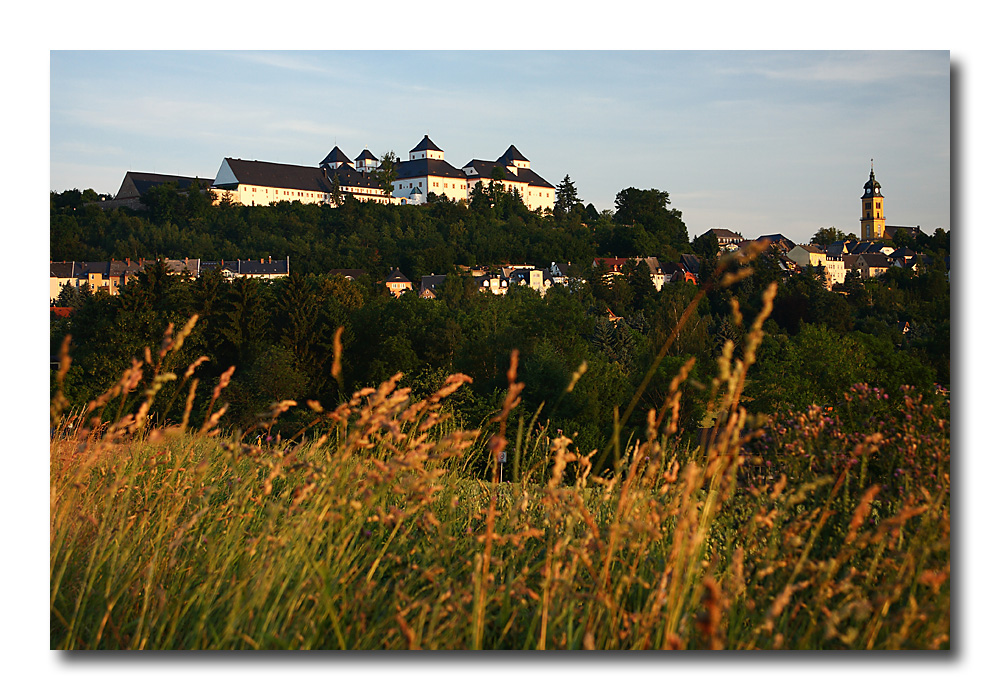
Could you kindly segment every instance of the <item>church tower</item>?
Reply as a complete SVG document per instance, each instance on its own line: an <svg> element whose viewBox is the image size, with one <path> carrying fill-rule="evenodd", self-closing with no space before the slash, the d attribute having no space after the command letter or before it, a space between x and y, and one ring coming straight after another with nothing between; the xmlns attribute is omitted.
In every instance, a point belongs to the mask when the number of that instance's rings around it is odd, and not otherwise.
<svg viewBox="0 0 1000 700"><path fill-rule="evenodd" d="M885 234L885 216L880 184L875 180L873 161L869 180L865 183L862 197L861 240L874 240L881 239Z"/></svg>

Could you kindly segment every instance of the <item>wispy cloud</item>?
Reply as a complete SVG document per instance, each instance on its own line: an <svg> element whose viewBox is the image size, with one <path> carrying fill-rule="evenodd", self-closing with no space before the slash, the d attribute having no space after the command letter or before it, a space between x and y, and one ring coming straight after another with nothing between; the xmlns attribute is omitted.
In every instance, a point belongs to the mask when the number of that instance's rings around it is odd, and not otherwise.
<svg viewBox="0 0 1000 700"><path fill-rule="evenodd" d="M776 81L800 81L834 83L875 83L919 77L946 77L949 69L938 52L916 52L884 51L880 52L783 52L761 56L752 53L743 55L744 60L719 67L716 73L727 76L758 75Z"/></svg>
<svg viewBox="0 0 1000 700"><path fill-rule="evenodd" d="M263 52L235 52L225 54L229 57L234 59L279 69L314 74L332 75L336 72L331 66L323 64L307 54L287 53L265 51Z"/></svg>

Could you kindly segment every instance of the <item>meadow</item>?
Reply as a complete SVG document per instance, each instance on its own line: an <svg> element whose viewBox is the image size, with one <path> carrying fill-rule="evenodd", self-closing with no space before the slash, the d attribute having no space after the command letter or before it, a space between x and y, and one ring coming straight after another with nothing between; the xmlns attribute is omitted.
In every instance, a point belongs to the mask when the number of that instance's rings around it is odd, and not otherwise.
<svg viewBox="0 0 1000 700"><path fill-rule="evenodd" d="M507 392L495 415L478 427L463 426L450 414L448 401L470 378L452 373L438 390L420 399L396 375L380 385L354 392L336 407L310 401L311 423L291 436L273 429L295 401L278 401L247 430L220 428L230 370L213 389L207 410L194 416L198 362L175 370L171 364L197 321L167 331L159 348L132 362L112 388L84 406L71 406L57 389L51 416L50 642L55 649L947 649L950 641L950 408L947 393L901 389L898 401L881 388L857 383L837 405L765 415L748 414L742 394L776 292L772 284L739 349L729 340L722 349L706 412L715 424L692 436L677 421L692 362L683 363L659 409L648 410L643 434L616 432L604 449L585 452L537 416L511 418L523 392L516 350L510 357ZM184 404L182 420L169 424L157 420L159 405ZM71 364L66 342L55 382L59 387ZM338 376L340 345L336 342L332 374ZM565 391L587 372L582 364Z"/></svg>

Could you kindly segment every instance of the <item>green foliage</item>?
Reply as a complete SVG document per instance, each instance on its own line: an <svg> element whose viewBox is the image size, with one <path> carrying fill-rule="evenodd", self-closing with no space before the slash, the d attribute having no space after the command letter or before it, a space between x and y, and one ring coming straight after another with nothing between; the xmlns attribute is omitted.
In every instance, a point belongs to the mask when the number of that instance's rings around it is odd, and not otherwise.
<svg viewBox="0 0 1000 700"><path fill-rule="evenodd" d="M814 234L810 240L810 244L817 245L826 245L847 240L849 236L842 231L834 227L821 228Z"/></svg>
<svg viewBox="0 0 1000 700"><path fill-rule="evenodd" d="M553 211L562 214L567 214L576 206L582 204L582 200L578 197L577 190L568 173L556 188L555 199L553 207Z"/></svg>

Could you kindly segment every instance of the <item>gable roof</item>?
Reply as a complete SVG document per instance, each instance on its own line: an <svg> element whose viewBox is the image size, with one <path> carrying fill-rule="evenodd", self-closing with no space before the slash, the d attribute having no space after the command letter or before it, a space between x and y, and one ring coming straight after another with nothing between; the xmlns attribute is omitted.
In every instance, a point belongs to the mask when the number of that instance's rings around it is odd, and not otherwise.
<svg viewBox="0 0 1000 700"><path fill-rule="evenodd" d="M323 175L322 169L314 166L304 166L274 163L262 161L225 158L226 163L240 184L255 185L282 188L328 192L329 188Z"/></svg>
<svg viewBox="0 0 1000 700"><path fill-rule="evenodd" d="M410 281L402 274L398 268L394 269L396 270L391 271L389 275L385 280L386 283L395 282L401 282L410 283Z"/></svg>
<svg viewBox="0 0 1000 700"><path fill-rule="evenodd" d="M826 254L826 250L820 246L815 245L811 244L801 244L796 246L810 253L817 254Z"/></svg>
<svg viewBox="0 0 1000 700"><path fill-rule="evenodd" d="M463 171L470 168L474 171L470 175L463 172L463 176L470 180L483 179L492 179L492 171L498 167L504 172L502 180L508 182L515 182L537 187L555 188L550 183L529 168L518 168L517 174L512 173L502 162L473 159L463 167Z"/></svg>
<svg viewBox="0 0 1000 700"><path fill-rule="evenodd" d="M689 254L681 254L681 262L688 271L696 275L700 274L700 261L697 256Z"/></svg>
<svg viewBox="0 0 1000 700"><path fill-rule="evenodd" d="M75 276L76 263L71 261L69 262L50 262L50 277L53 277L65 279L71 278Z"/></svg>
<svg viewBox="0 0 1000 700"><path fill-rule="evenodd" d="M128 171L125 176L115 199L140 196L146 193L153 187L170 183L174 183L178 190L188 190L192 184L197 182L201 189L207 189L213 182L214 178L205 178L148 173Z"/></svg>
<svg viewBox="0 0 1000 700"><path fill-rule="evenodd" d="M889 267L892 263L886 255L879 253L863 253L858 256L858 262L861 263L863 261L866 266L871 267Z"/></svg>

